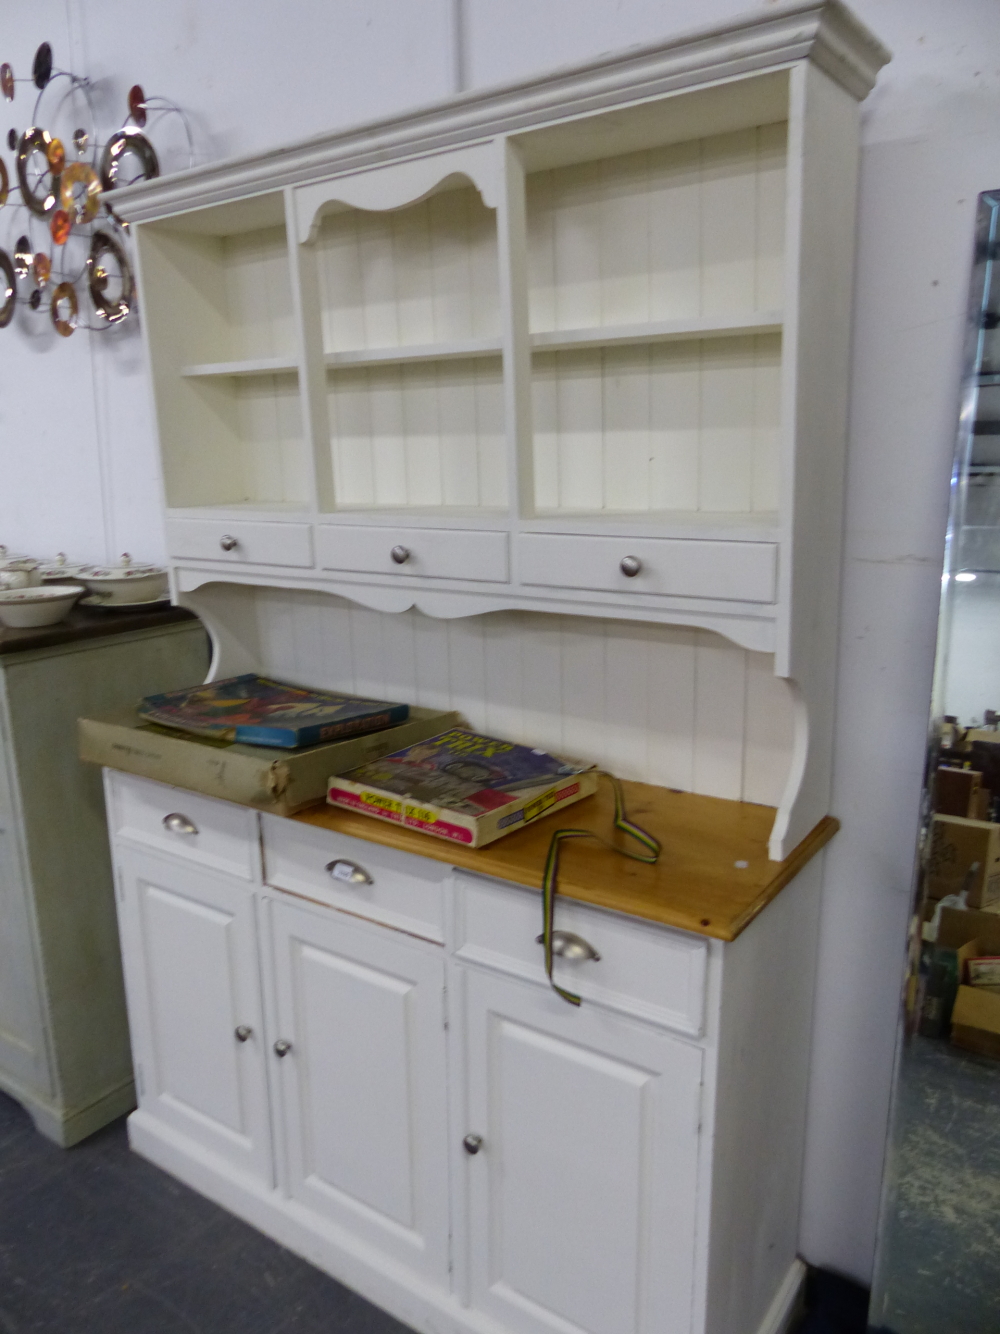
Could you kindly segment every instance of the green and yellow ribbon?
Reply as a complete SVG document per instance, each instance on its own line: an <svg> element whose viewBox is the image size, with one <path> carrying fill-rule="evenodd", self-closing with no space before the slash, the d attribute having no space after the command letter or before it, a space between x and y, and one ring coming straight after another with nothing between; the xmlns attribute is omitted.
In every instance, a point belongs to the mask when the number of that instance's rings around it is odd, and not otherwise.
<svg viewBox="0 0 1000 1334"><path fill-rule="evenodd" d="M594 838L620 855L648 864L655 864L660 856L661 844L652 835L628 819L620 780L609 773L602 773L611 783L615 801L614 827L646 848L646 852L632 852L616 846L608 840L589 830L579 829L562 829L554 832L549 845L543 877L543 940L545 955L545 968L550 985L559 996L572 1005L580 1006L582 997L559 986L553 978L553 945L554 911L560 850L563 840L575 838Z"/></svg>

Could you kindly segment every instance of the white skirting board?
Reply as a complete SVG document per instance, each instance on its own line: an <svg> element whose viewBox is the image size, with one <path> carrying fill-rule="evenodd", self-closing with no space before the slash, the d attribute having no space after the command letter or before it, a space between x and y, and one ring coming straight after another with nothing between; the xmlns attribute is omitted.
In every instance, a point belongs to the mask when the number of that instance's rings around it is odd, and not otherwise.
<svg viewBox="0 0 1000 1334"><path fill-rule="evenodd" d="M294 1201L242 1175L139 1110L129 1117L128 1132L132 1149L185 1184L247 1222L421 1334L510 1334L495 1322L462 1305L457 1298L429 1284L303 1208ZM791 1265L766 1314L754 1334L787 1334L799 1312L807 1266L797 1258Z"/></svg>

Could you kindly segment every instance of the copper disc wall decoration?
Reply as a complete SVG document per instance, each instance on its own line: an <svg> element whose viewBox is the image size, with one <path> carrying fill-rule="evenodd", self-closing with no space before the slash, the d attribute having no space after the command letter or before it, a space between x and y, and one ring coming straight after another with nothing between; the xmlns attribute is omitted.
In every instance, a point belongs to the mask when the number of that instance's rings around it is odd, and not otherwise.
<svg viewBox="0 0 1000 1334"><path fill-rule="evenodd" d="M70 336L76 328L78 313L78 302L75 288L71 283L63 282L58 285L52 295L50 306L50 314L52 322L58 333L64 337ZM69 307L68 317L61 314L64 303Z"/></svg>
<svg viewBox="0 0 1000 1334"><path fill-rule="evenodd" d="M40 90L45 88L51 79L53 60L51 45L45 41L38 47L33 61L32 74L34 84Z"/></svg>
<svg viewBox="0 0 1000 1334"><path fill-rule="evenodd" d="M14 314L16 302L16 285L13 265L6 251L0 250L0 288L4 293L3 303L0 307L0 328L6 327L11 321Z"/></svg>
<svg viewBox="0 0 1000 1334"><path fill-rule="evenodd" d="M132 154L138 159L142 169L141 176L135 179L149 180L159 175L159 162L153 146L146 136L137 130L121 129L108 140L102 155L100 173L102 185L105 190L112 190L116 187L119 170L123 158Z"/></svg>
<svg viewBox="0 0 1000 1334"><path fill-rule="evenodd" d="M14 256L14 272L17 279L26 277L33 260L30 240L26 235L22 235L16 242Z"/></svg>
<svg viewBox="0 0 1000 1334"><path fill-rule="evenodd" d="M62 141L54 136L47 150L47 159L51 170L54 175L58 175L62 170L65 164L65 150Z"/></svg>
<svg viewBox="0 0 1000 1334"><path fill-rule="evenodd" d="M64 246L69 237L73 226L71 215L62 209L57 209L52 215L50 222L50 234L55 245Z"/></svg>
<svg viewBox="0 0 1000 1334"><path fill-rule="evenodd" d="M51 274L51 259L43 252L36 252L33 258L32 267L35 279L40 287L44 287L48 281Z"/></svg>
<svg viewBox="0 0 1000 1334"><path fill-rule="evenodd" d="M44 217L55 207L59 186L59 177L51 172L48 163L48 152L53 137L43 128L32 127L24 131L18 142L16 160L17 175L23 201L35 216ZM37 154L45 158L46 169L33 189L27 174L29 160ZM47 176L49 182L48 187L44 183Z"/></svg>
<svg viewBox="0 0 1000 1334"><path fill-rule="evenodd" d="M61 208L70 215L76 225L90 221L97 215L102 189L100 180L92 167L84 162L74 162L66 166L59 177L59 196ZM85 188L81 195L77 196L73 187L82 184Z"/></svg>
<svg viewBox="0 0 1000 1334"><path fill-rule="evenodd" d="M131 118L140 129L146 125L147 115L145 100L145 95L141 85L136 84L130 90L128 96L128 105Z"/></svg>
<svg viewBox="0 0 1000 1334"><path fill-rule="evenodd" d="M7 202L9 192L9 178L7 168L4 160L0 157L0 208Z"/></svg>
<svg viewBox="0 0 1000 1334"><path fill-rule="evenodd" d="M15 94L15 82L12 68L9 63L5 62L0 65L0 86L4 99L8 102L13 102Z"/></svg>
<svg viewBox="0 0 1000 1334"><path fill-rule="evenodd" d="M134 282L130 266L123 250L112 236L107 233L99 231L94 235L87 263L88 281L91 298L98 318L110 324L117 324L127 318L131 311L134 300ZM112 301L107 299L108 274L101 262L105 255L112 255L118 267L120 278L120 291L118 297Z"/></svg>

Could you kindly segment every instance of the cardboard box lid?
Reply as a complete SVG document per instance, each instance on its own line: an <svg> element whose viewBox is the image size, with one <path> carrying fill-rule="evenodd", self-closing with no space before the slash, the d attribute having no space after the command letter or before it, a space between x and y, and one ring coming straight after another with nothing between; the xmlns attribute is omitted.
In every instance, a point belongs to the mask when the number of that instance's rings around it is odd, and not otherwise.
<svg viewBox="0 0 1000 1334"><path fill-rule="evenodd" d="M977 940L982 951L989 954L1000 953L1000 915L988 912L950 908L942 908L936 945L957 950L969 943Z"/></svg>
<svg viewBox="0 0 1000 1334"><path fill-rule="evenodd" d="M960 984L952 1013L952 1025L981 1030L1000 1035L1000 995L983 989Z"/></svg>

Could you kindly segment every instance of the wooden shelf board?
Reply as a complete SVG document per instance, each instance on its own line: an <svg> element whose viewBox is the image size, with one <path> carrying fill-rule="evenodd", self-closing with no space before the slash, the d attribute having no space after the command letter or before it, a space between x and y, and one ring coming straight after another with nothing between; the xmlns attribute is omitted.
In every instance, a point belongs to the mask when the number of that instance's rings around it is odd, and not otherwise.
<svg viewBox="0 0 1000 1334"><path fill-rule="evenodd" d="M499 356L503 347L499 336L455 342L421 345L402 345L379 348L357 349L324 353L324 361L328 370L398 363L472 359L487 356Z"/></svg>
<svg viewBox="0 0 1000 1334"><path fill-rule="evenodd" d="M532 333L531 340L533 351L550 352L581 347L623 345L772 333L780 333L782 328L782 312L767 311L740 315L730 320L708 319L650 322L631 325L613 325ZM502 350L502 341L498 336L456 342L347 350L324 353L324 362L328 370L397 363L471 359L486 356L499 356ZM185 373L223 373L212 367L186 369Z"/></svg>
<svg viewBox="0 0 1000 1334"><path fill-rule="evenodd" d="M783 316L778 310L741 314L729 320L715 318L673 321L658 321L628 325L610 325L575 329L538 332L531 334L532 349L536 352L552 352L592 346L633 345L660 342L718 338L778 333L782 332Z"/></svg>
<svg viewBox="0 0 1000 1334"><path fill-rule="evenodd" d="M289 357L268 357L227 362L194 364L183 367L181 373L184 378L239 377L279 374L297 373L298 368L295 360Z"/></svg>
<svg viewBox="0 0 1000 1334"><path fill-rule="evenodd" d="M776 810L772 807L691 794L636 782L623 783L629 817L659 839L663 848L658 864L652 866L630 860L592 840L568 840L561 849L558 893L568 898L724 941L733 941L836 832L840 822L826 816L782 863L768 861L767 845ZM609 783L602 781L596 795L481 849L471 849L329 805L314 805L289 818L539 890L551 832L560 828L586 828L625 847L631 841L613 833L613 796ZM738 860L748 862L746 869L736 869Z"/></svg>

